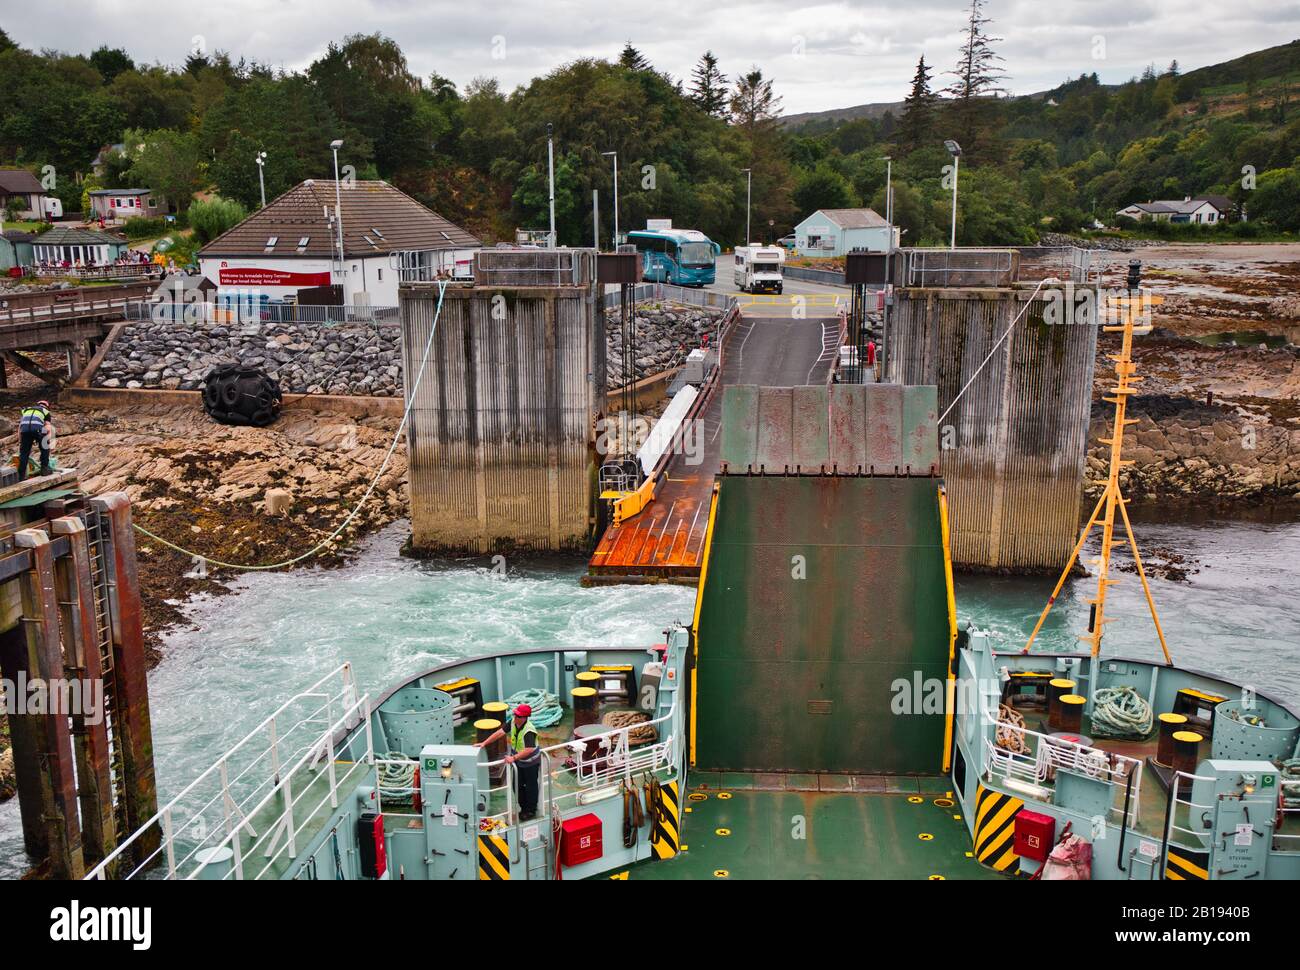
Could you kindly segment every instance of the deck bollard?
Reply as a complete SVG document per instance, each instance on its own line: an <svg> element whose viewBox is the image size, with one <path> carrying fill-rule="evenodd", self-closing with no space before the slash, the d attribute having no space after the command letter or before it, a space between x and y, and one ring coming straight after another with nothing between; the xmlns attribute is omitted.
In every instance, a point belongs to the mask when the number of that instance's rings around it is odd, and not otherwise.
<svg viewBox="0 0 1300 970"><path fill-rule="evenodd" d="M571 694L575 728L594 723L599 720L598 702L598 693L595 687L587 686L580 686L572 689Z"/></svg>
<svg viewBox="0 0 1300 970"><path fill-rule="evenodd" d="M1060 698L1066 695L1073 694L1077 685L1075 681L1069 679L1057 678L1049 681L1048 690L1048 723L1051 730L1063 730L1060 720L1061 712Z"/></svg>
<svg viewBox="0 0 1300 970"><path fill-rule="evenodd" d="M1159 735L1157 751L1154 759L1155 763L1165 767L1172 767L1175 757L1175 734L1184 730L1188 720L1185 715L1166 711L1158 716L1159 726Z"/></svg>
<svg viewBox="0 0 1300 970"><path fill-rule="evenodd" d="M502 721L491 718L484 718L473 722L477 733L477 740L481 743L502 728ZM504 756L506 743L504 736L486 747L489 762L499 762ZM489 770L489 780L491 785L495 787L503 783L506 775L506 767L503 763L492 765Z"/></svg>

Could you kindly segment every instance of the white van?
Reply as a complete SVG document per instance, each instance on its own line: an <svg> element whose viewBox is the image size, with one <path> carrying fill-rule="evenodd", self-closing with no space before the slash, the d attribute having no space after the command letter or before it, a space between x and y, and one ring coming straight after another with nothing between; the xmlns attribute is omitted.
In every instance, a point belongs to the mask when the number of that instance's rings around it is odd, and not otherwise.
<svg viewBox="0 0 1300 970"><path fill-rule="evenodd" d="M778 246L763 246L753 243L744 247L737 247L735 251L735 283L742 292L756 293L765 292L782 293L783 288L782 268L785 256L784 250Z"/></svg>

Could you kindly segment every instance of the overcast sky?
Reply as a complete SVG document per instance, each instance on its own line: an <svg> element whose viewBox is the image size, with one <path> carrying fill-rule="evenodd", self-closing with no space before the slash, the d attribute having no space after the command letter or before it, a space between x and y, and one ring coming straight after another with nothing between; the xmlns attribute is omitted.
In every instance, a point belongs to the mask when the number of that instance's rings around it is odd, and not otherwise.
<svg viewBox="0 0 1300 970"><path fill-rule="evenodd" d="M170 0L162 5L141 0L45 0L34 8L28 0L0 0L0 25L22 46L88 53L102 44L124 48L139 62L181 63L194 43L292 70L305 68L331 41L352 33L381 32L399 41L417 75L444 74L461 87L477 75L496 76L507 90L578 56L615 57L628 39L660 70L683 79L704 49L713 49L729 77L756 64L772 79L788 113L844 107L867 102L901 100L920 54L944 72L956 61L966 5L962 0L899 0L895 3L702 0L465 0L456 4L439 0ZM1300 4L1278 0L1023 0L989 0L988 9L1012 94L1044 90L1080 73L1096 71L1105 83L1122 82L1152 63L1163 69L1175 57L1185 71L1300 37Z"/></svg>

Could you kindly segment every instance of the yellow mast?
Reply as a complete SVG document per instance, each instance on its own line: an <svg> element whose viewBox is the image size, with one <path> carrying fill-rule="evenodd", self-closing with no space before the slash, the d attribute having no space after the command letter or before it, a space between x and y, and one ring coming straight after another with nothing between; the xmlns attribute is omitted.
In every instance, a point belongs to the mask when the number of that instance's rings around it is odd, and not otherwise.
<svg viewBox="0 0 1300 970"><path fill-rule="evenodd" d="M1089 561L1098 567L1097 593L1088 602L1092 608L1089 632L1079 637L1089 643L1094 661L1100 654L1105 624L1110 621L1105 614L1107 589L1120 581L1110 576L1116 511L1121 518L1166 663L1173 664L1126 508L1127 501L1120 490L1120 470L1134 462L1121 458L1125 428L1138 422L1126 417L1127 399L1137 391L1132 387L1139 379L1132 357L1132 344L1137 317L1149 307L1159 304L1163 299L1138 290L1140 264L1130 263L1129 295L1116 300L1123 323L1103 326L1103 332L1122 334L1120 353L1109 357L1115 364L1116 383L1105 401L1115 406L1111 436L1101 441L1111 446L1107 480L1100 498L1022 652L1028 653L1078 557L1093 527L1100 517L1102 532L1101 549L1098 558Z"/></svg>

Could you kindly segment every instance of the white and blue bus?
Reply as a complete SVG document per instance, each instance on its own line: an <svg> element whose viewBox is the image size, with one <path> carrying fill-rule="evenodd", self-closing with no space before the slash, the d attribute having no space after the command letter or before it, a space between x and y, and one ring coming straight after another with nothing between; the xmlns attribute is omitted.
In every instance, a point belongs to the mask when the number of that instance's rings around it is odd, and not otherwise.
<svg viewBox="0 0 1300 970"><path fill-rule="evenodd" d="M714 283L716 259L721 247L699 231L664 228L630 231L627 235L627 241L635 245L642 262L642 279L653 282L664 282L685 286L702 286Z"/></svg>

